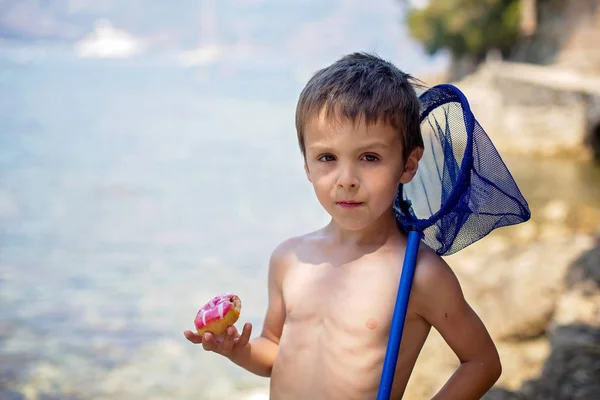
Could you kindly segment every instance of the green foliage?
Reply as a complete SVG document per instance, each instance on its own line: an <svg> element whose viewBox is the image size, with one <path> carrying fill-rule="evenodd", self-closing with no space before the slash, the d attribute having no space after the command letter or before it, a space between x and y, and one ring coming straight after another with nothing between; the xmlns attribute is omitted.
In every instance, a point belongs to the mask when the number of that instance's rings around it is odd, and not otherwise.
<svg viewBox="0 0 600 400"><path fill-rule="evenodd" d="M447 50L455 56L473 55L478 58L482 58L489 49L497 49L503 52L507 51L518 40L520 14L519 0L431 0L428 6L422 9L409 9L406 18L410 34L423 45L426 51L432 55L443 49Z"/></svg>

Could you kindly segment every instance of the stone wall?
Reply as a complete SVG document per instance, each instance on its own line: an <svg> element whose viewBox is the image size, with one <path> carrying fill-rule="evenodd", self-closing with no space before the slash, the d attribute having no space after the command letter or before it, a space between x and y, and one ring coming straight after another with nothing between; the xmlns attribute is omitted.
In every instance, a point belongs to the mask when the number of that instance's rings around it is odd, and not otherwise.
<svg viewBox="0 0 600 400"><path fill-rule="evenodd" d="M569 1L565 11L565 20L574 24L570 34L564 38L562 48L555 62L559 65L563 65L586 72L600 72L600 0L578 0L576 1Z"/></svg>
<svg viewBox="0 0 600 400"><path fill-rule="evenodd" d="M587 72L600 71L600 49L598 45L600 38L600 0L536 0L537 24L534 34L522 37L521 42L516 45L512 54L509 59L514 61L545 65L559 65Z"/></svg>
<svg viewBox="0 0 600 400"><path fill-rule="evenodd" d="M545 65L550 64L559 65L588 72L595 71L600 71L600 47L597 43L600 39L600 0L537 0L537 28L534 34L523 38L521 43L516 46L511 60Z"/></svg>
<svg viewBox="0 0 600 400"><path fill-rule="evenodd" d="M500 151L510 153L546 156L569 155L587 159L594 155L594 150L600 153L600 148L595 149L591 144L595 137L594 133L600 123L600 113L597 109L600 104L600 97L587 94L556 89L509 78L498 73L498 68L503 68L503 64L492 63L481 64L476 72L455 83L465 94L477 119Z"/></svg>

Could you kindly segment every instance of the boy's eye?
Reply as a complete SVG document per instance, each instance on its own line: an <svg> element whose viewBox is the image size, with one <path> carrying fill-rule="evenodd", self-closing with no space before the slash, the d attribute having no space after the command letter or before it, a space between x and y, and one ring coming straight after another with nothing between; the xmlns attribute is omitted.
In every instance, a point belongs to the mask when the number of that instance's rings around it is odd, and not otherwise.
<svg viewBox="0 0 600 400"><path fill-rule="evenodd" d="M318 159L319 161L326 162L334 161L335 159L335 157L333 155L329 154L323 154L325 155L321 155Z"/></svg>
<svg viewBox="0 0 600 400"><path fill-rule="evenodd" d="M367 154L363 156L363 158L365 161L372 162L379 160L378 156L371 154Z"/></svg>

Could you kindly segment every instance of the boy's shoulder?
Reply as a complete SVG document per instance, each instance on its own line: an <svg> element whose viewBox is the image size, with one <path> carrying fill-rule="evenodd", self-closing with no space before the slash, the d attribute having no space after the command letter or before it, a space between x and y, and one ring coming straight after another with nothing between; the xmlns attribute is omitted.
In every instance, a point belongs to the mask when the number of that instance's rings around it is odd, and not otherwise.
<svg viewBox="0 0 600 400"><path fill-rule="evenodd" d="M417 260L417 264L414 274L411 297L414 297L415 302L426 308L435 308L456 300L462 300L463 296L461 287L457 277L454 272L445 260L433 250L424 244L420 247Z"/></svg>
<svg viewBox="0 0 600 400"><path fill-rule="evenodd" d="M275 266L283 266L288 265L298 260L300 253L310 251L311 248L315 248L323 238L321 230L319 230L300 235L291 237L279 243L274 249L271 254L271 264Z"/></svg>
<svg viewBox="0 0 600 400"><path fill-rule="evenodd" d="M419 252L417 260L417 264L414 275L413 283L418 288L425 290L435 290L436 285L442 284L445 285L455 283L456 277L451 268L445 260L432 249L426 245L422 243L419 248Z"/></svg>

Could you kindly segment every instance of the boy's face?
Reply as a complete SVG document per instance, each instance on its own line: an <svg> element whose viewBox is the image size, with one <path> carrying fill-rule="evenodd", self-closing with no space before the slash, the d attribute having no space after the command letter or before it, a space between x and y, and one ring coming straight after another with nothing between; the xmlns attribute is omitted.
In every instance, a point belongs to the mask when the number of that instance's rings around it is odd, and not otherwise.
<svg viewBox="0 0 600 400"><path fill-rule="evenodd" d="M363 121L355 124L349 120L331 120L319 114L306 126L304 137L306 152L305 166L308 179L312 184L319 202L338 224L347 230L360 230L370 225L390 209L400 183L408 183L416 172L420 151L413 152L406 164L402 158L403 146L398 132L391 127L382 123L373 124L368 126Z"/></svg>

